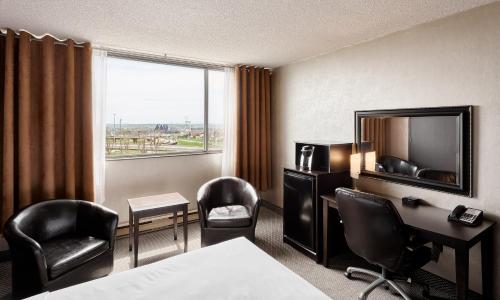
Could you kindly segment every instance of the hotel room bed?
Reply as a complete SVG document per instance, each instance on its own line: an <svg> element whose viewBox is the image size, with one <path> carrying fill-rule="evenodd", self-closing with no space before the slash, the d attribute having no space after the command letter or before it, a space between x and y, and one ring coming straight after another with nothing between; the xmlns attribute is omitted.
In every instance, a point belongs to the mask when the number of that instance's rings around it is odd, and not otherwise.
<svg viewBox="0 0 500 300"><path fill-rule="evenodd" d="M141 267L52 292L48 292L29 298L34 300L83 299L87 300L96 299L274 299L331 299L306 281L282 265L256 246L244 238L238 238L226 242L196 250Z"/></svg>

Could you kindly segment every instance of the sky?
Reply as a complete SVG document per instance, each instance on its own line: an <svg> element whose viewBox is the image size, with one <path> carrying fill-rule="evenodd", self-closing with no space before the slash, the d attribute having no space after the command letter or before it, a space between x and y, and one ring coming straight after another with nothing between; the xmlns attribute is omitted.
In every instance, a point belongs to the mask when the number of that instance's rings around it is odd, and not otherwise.
<svg viewBox="0 0 500 300"><path fill-rule="evenodd" d="M187 120L194 124L203 124L204 82L204 73L203 69L192 68L154 63L109 57L108 61L107 82L107 101L106 124L113 124L113 119L115 115L117 125L121 119L123 124L162 124L183 123ZM209 71L209 123L214 124L222 124L223 116L224 71Z"/></svg>

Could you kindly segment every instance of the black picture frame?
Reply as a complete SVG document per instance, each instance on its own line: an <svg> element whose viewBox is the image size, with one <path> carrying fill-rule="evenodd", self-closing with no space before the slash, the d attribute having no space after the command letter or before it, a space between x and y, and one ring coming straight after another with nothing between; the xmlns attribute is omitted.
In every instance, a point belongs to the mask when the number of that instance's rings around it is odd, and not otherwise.
<svg viewBox="0 0 500 300"><path fill-rule="evenodd" d="M354 111L355 127L355 141L357 146L361 145L361 122L362 118L375 117L404 117L427 116L457 116L460 133L459 135L460 151L459 160L460 164L459 169L459 179L457 184L453 184L400 175L386 173L366 171L362 166L360 175L373 178L402 184L429 189L470 197L473 197L473 106L451 106L447 107L436 107L418 108L396 109ZM361 165L364 166L364 158L361 154Z"/></svg>

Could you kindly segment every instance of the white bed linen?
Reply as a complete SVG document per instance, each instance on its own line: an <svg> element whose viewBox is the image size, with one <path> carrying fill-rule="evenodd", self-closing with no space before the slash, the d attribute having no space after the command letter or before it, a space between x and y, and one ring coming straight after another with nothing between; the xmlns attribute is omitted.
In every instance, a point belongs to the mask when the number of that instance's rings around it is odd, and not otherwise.
<svg viewBox="0 0 500 300"><path fill-rule="evenodd" d="M244 238L239 238L196 250L141 267L77 285L56 291L35 296L29 299L38 300L75 299L95 300L100 299L232 299L319 299L330 299L319 290L284 266L253 244Z"/></svg>

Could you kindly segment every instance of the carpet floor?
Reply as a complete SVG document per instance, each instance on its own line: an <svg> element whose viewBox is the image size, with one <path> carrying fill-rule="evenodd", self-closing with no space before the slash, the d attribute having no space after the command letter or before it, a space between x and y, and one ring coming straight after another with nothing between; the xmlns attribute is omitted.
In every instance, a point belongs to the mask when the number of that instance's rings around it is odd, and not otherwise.
<svg viewBox="0 0 500 300"><path fill-rule="evenodd" d="M343 274L343 270L338 270L327 268L313 261L282 241L282 216L263 207L259 216L256 231L256 244L262 249L292 271L299 275L333 299L357 299L358 294L374 279L366 276L353 275L353 279L349 280ZM144 265L183 253L183 238L182 226L179 226L178 241L173 241L173 229L165 229L141 234L139 238L139 266ZM451 283L425 271L419 271L415 276L414 281L424 282L429 285L431 294L439 299L454 299L454 284ZM128 250L128 238L120 238L116 241L115 252L114 273L125 271L131 268L133 264L133 255ZM0 263L0 299L10 299L11 271L9 262ZM200 248L200 231L198 223L188 224L188 251ZM369 295L370 300L379 300L401 299L400 297L383 288L378 288ZM421 285L415 284L401 283L402 288L414 299L423 299L421 295ZM471 293L470 299L479 299L477 294Z"/></svg>

